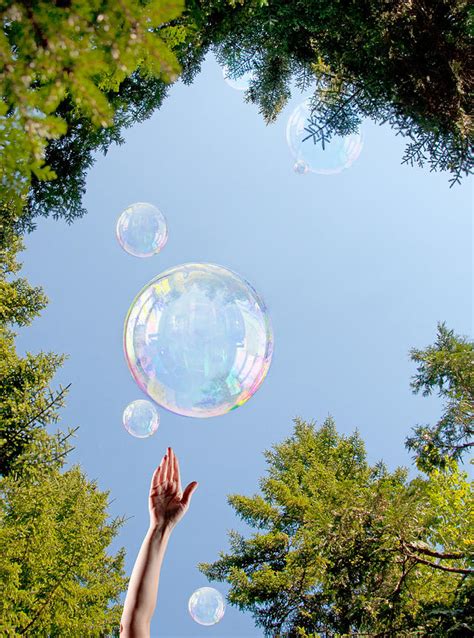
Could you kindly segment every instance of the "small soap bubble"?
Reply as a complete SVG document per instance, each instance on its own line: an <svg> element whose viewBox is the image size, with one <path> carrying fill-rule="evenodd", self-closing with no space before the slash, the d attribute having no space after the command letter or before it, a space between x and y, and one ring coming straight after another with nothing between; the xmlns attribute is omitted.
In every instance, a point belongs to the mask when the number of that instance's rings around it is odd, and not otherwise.
<svg viewBox="0 0 474 638"><path fill-rule="evenodd" d="M243 91L248 90L251 82L255 77L253 71L248 71L244 73L238 77L231 77L229 68L225 65L223 68L223 76L227 84L232 88L236 90Z"/></svg>
<svg viewBox="0 0 474 638"><path fill-rule="evenodd" d="M157 431L159 424L159 415L157 410L153 404L147 400L135 400L126 407L123 413L123 423L126 430L133 436L139 438L146 438L151 436Z"/></svg>
<svg viewBox="0 0 474 638"><path fill-rule="evenodd" d="M221 266L203 263L190 263L174 267L158 275L140 291L131 305L124 325L124 351L130 371L141 390L160 406L183 416L203 418L222 415L247 402L262 384L270 366L273 350L273 334L269 314L263 301L250 284L234 272Z"/></svg>
<svg viewBox="0 0 474 638"><path fill-rule="evenodd" d="M168 238L168 231L165 217L159 209L151 204L147 203L135 203L126 208L121 214L117 221L116 230L117 239L122 248L128 253L137 257L149 257L158 253L162 250L166 243Z"/></svg>
<svg viewBox="0 0 474 638"><path fill-rule="evenodd" d="M223 596L216 589L209 587L203 587L196 590L189 599L188 606L189 612L194 621L201 625L210 626L218 623L223 618L225 611L225 602Z"/></svg>
<svg viewBox="0 0 474 638"><path fill-rule="evenodd" d="M294 172L298 174L306 174L309 170L308 165L302 160L297 160L294 165Z"/></svg>
<svg viewBox="0 0 474 638"><path fill-rule="evenodd" d="M363 145L361 133L356 133L345 136L334 136L322 145L321 141L315 142L311 130L311 103L308 98L294 110L288 121L286 132L287 143L296 161L294 165L295 172L302 174L309 172L328 175L340 173L351 166L360 155Z"/></svg>

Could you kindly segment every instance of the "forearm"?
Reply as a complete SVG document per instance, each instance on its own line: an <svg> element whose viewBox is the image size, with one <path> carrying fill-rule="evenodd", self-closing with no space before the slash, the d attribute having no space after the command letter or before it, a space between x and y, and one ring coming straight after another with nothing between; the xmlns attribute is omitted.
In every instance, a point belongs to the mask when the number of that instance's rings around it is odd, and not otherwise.
<svg viewBox="0 0 474 638"><path fill-rule="evenodd" d="M121 621L121 627L122 635L132 638L142 638L139 631L131 631L138 628L149 627L156 604L161 566L166 549L170 534L170 529L162 530L158 528L149 528L142 544L133 569L129 584Z"/></svg>

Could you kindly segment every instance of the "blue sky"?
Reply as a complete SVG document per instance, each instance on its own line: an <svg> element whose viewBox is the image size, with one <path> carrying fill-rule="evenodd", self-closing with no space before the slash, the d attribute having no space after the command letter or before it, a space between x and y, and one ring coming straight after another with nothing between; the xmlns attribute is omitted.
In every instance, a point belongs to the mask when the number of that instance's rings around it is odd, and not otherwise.
<svg viewBox="0 0 474 638"><path fill-rule="evenodd" d="M126 132L126 142L99 159L89 174L85 204L90 214L71 225L44 219L27 239L23 272L32 283L43 286L51 302L40 318L19 334L19 351L51 350L70 354L56 382L72 385L62 427L81 425L69 463L80 463L86 474L111 494L110 514L130 517L110 550L125 546L129 574L148 525L147 496L151 474L170 444L180 459L183 482L200 481L189 512L174 532L164 563L151 636L189 637L262 636L250 616L228 606L224 619L215 627L200 627L188 616L187 601L194 589L209 584L196 568L198 562L212 561L227 546L226 529L248 530L237 520L225 499L231 493L253 494L265 469L262 452L291 434L293 416L320 422L331 413L340 432L349 433L357 427L365 440L371 463L382 458L391 468L411 463L403 441L415 423L433 422L439 415L439 400L411 395L409 381L415 370L407 355L411 347L423 347L433 342L438 320L464 335L472 332L472 182L450 189L447 175L401 165L404 142L389 129L366 122L364 150L352 168L337 176L297 175L292 170L293 161L285 141L286 120L302 96L296 95L274 125L266 126L257 109L224 82L219 66L210 57L192 86L175 85L163 106L150 120ZM162 411L158 434L144 441L129 436L120 422L123 409L132 400L145 397L134 383L122 354L123 319L134 296L155 275L172 266L191 261L218 263L240 273L257 289L270 310L275 336L275 353L269 375L256 395L244 406L224 416L210 419L190 419ZM136 259L122 251L113 234L118 215L127 205L139 201L154 203L166 214L170 240L161 254L149 259ZM226 586L213 584L224 593Z"/></svg>

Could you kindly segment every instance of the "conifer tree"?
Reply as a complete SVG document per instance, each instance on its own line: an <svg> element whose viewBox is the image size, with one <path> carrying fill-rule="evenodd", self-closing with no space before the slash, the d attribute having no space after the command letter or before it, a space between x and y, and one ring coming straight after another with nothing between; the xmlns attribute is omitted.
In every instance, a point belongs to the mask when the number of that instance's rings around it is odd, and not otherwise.
<svg viewBox="0 0 474 638"><path fill-rule="evenodd" d="M16 351L13 328L27 326L40 312L46 306L47 300L41 288L31 286L24 277L16 277L21 265L17 260L17 252L22 249L22 238L9 231L0 243L0 475L9 474L11 464L21 453L32 437L34 431L43 426L56 421L58 416L57 409L62 405L65 389L61 388L57 391L51 390L50 383L55 373L65 357L52 353L26 354L24 358L19 357Z"/></svg>
<svg viewBox="0 0 474 638"><path fill-rule="evenodd" d="M434 467L443 467L450 459L461 460L474 445L474 342L455 334L453 330L449 330L444 323L439 323L436 343L423 350L413 349L411 353L411 359L418 364L417 373L412 382L413 392L427 396L435 392L445 400L444 412L440 420L433 426L424 425L416 427L412 436L407 439L407 447L414 452L417 464L420 469L428 471Z"/></svg>
<svg viewBox="0 0 474 638"><path fill-rule="evenodd" d="M453 184L473 170L472 90L470 72L472 57L472 14L468 0L440 0L430 4L420 0L370 0L348 4L342 0L299 1L271 0L186 0L162 0L109 2L46 2L35 0L31 2L8 2L0 11L3 28L0 50L4 64L0 72L0 151L3 167L0 202L15 215L18 229L33 228L36 215L62 217L70 221L86 213L82 203L86 176L98 150L105 153L111 144L123 141L123 129L149 117L162 103L172 82L179 76L186 83L192 83L206 55L212 51L233 77L251 69L255 75L245 98L258 105L267 123L274 121L289 98L294 84L313 95L313 112L308 127L315 143L323 143L335 135L353 132L364 118L387 123L408 141L403 161L451 172Z"/></svg>
<svg viewBox="0 0 474 638"><path fill-rule="evenodd" d="M449 462L444 471L436 470L428 477L408 480L406 471L399 468L390 473L382 463L369 465L364 446L358 432L346 437L337 433L333 420L329 418L319 427L296 418L293 435L266 453L267 472L260 482L261 493L252 496L230 495L229 502L240 518L257 530L248 538L232 530L229 537L230 549L213 562L201 564L200 568L209 579L228 582L231 586L228 598L230 603L250 612L267 636L313 636L321 632L344 635L359 632L377 636L461 636L472 623L473 570L472 551L474 521L473 494L465 473L459 471L454 461Z"/></svg>
<svg viewBox="0 0 474 638"><path fill-rule="evenodd" d="M56 637L77 636L96 638L112 634L118 637L121 612L120 596L127 584L124 572L124 549L120 549L115 555L108 554L107 549L123 523L123 518L108 520L108 492L101 492L95 481L88 480L78 465L62 471L67 453L72 449L69 440L71 433L50 435L43 430L37 430L23 450L9 465L9 475L0 478L0 627L0 635L11 638L27 635Z"/></svg>
<svg viewBox="0 0 474 638"><path fill-rule="evenodd" d="M11 638L24 635L57 637L118 635L121 610L118 598L126 585L123 568L124 550L110 556L106 550L123 522L122 518L107 520L108 492L100 492L95 481L89 481L77 465L63 472L67 454L73 449L69 441L75 430L49 435L44 426L57 422L67 389L52 390L49 385L64 357L49 353L29 354L19 358L15 348L13 328L27 326L47 304L42 289L30 286L25 279L17 276L20 266L15 253L22 248L22 240L7 228L0 237L0 547L0 635Z"/></svg>
<svg viewBox="0 0 474 638"><path fill-rule="evenodd" d="M473 13L469 0L439 0L428 3L423 0L368 0L350 3L340 0L297 1L289 3L284 0L253 0L226 4L211 0L197 4L203 7L205 42L210 42L220 62L228 66L230 74L238 75L245 71L253 71L255 76L247 96L250 101L258 105L267 122L273 121L288 100L292 81L305 91L313 91L313 114L308 127L315 143L321 143L335 134L353 132L364 117L380 123L387 122L396 132L406 137L408 142L403 161L412 164L427 165L433 170L449 170L452 175L452 183L459 182L462 175L472 171L473 161L472 80L471 75L473 46L472 39Z"/></svg>

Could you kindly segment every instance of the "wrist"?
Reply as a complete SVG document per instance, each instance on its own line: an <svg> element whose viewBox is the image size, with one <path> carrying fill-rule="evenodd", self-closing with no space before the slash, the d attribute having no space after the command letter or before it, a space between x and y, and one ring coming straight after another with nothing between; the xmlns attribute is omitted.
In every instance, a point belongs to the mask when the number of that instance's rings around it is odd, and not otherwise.
<svg viewBox="0 0 474 638"><path fill-rule="evenodd" d="M169 525L162 525L155 523L150 523L148 533L155 539L159 541L167 540L171 534L173 528Z"/></svg>

